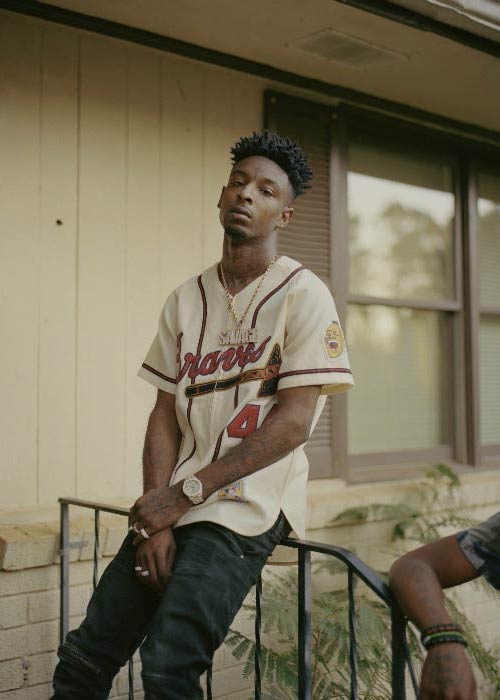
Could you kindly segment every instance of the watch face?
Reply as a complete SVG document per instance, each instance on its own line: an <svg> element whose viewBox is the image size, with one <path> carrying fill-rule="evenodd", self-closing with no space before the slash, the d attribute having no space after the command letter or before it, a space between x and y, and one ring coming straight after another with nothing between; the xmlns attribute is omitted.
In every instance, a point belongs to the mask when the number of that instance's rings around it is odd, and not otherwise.
<svg viewBox="0 0 500 700"><path fill-rule="evenodd" d="M194 478L191 479L187 479L184 481L183 488L185 494L189 497L201 495L202 488L200 483L198 479Z"/></svg>

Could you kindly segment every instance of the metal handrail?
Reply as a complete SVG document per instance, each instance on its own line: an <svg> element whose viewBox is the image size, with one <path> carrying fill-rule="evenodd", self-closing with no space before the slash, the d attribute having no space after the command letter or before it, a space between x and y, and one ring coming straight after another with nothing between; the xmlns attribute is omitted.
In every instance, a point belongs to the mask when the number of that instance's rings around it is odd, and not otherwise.
<svg viewBox="0 0 500 700"><path fill-rule="evenodd" d="M354 589L356 577L360 579L384 602L391 612L391 643L392 665L391 684L393 700L406 700L405 669L407 665L415 697L418 698L418 686L406 637L406 620L391 595L389 588L371 568L352 552L339 546L311 541L286 538L281 545L298 550L298 700L312 700L312 637L311 614L312 603L311 588L311 556L313 552L335 557L347 565L348 575L349 627L349 652L351 675L350 700L358 700L356 618ZM69 613L69 558L71 549L82 543L71 544L69 529L69 505L77 506L94 510L93 588L97 585L98 577L99 539L99 516L101 512L126 516L130 520L130 508L71 498L59 498L61 519L60 534L60 640L64 640L68 631ZM261 647L260 643L262 580L260 575L256 587L255 643L255 700L261 700L262 666ZM133 662L129 659L129 700L134 700L133 679ZM207 700L212 700L212 668L207 669Z"/></svg>

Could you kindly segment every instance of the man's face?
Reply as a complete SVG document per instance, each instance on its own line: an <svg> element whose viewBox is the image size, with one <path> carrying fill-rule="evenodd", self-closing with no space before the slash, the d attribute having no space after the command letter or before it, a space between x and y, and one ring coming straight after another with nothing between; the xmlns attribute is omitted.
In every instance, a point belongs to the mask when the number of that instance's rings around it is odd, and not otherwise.
<svg viewBox="0 0 500 700"><path fill-rule="evenodd" d="M287 175L276 163L262 156L251 156L240 161L233 166L227 185L223 189L218 204L220 211L219 218L226 234L233 240L244 240L269 237L277 228L284 228L292 218L293 212L291 205L293 198L293 191Z"/></svg>

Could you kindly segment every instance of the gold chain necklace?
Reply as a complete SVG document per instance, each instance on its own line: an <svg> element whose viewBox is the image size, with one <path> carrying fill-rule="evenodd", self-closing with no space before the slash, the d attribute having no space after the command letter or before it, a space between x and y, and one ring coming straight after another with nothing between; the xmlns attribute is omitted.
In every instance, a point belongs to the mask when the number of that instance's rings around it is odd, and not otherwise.
<svg viewBox="0 0 500 700"><path fill-rule="evenodd" d="M229 330L224 330L220 332L220 344L227 345L241 344L251 342L256 342L258 339L258 332L256 328L243 328L244 321L254 301L258 294L269 271L280 256L274 255L264 272L242 316L239 319L235 309L234 298L229 292L223 270L222 263L220 263L221 278L228 303L228 309L231 313L234 319L235 327Z"/></svg>

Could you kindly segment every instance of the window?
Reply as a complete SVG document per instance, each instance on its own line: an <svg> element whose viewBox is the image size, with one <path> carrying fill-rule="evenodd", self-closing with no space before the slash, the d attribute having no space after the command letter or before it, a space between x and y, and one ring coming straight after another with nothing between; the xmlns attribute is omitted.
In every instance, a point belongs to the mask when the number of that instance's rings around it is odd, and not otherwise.
<svg viewBox="0 0 500 700"><path fill-rule="evenodd" d="M296 220L280 239L281 252L300 260L330 285L345 329L356 386L350 393L331 398L308 448L312 476L340 476L359 481L413 475L416 468L443 461L473 465L485 462L500 466L500 205L500 170L478 169L473 163L484 155L496 169L500 152L490 147L350 107L322 105L268 91L265 100L265 125L298 140L311 156L315 177L312 190L296 202Z"/></svg>
<svg viewBox="0 0 500 700"><path fill-rule="evenodd" d="M348 450L352 466L366 466L386 463L386 453L400 453L400 461L429 459L436 447L435 458L451 456L448 409L450 388L446 370L447 358L452 350L449 346L449 302L455 302L454 247L455 196L453 189L453 164L449 160L416 153L406 145L371 141L354 136L348 140L347 182L349 229L349 261L347 326L351 358L357 386L348 399Z"/></svg>

